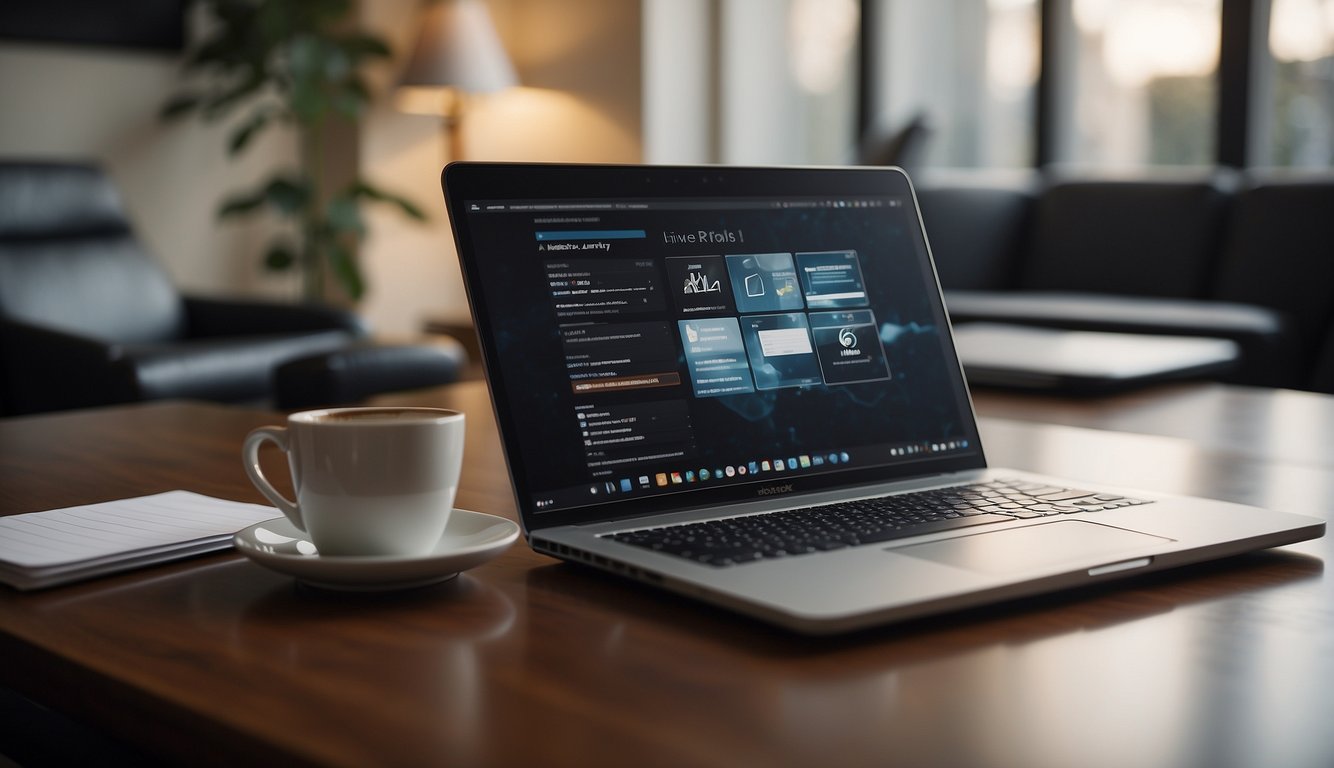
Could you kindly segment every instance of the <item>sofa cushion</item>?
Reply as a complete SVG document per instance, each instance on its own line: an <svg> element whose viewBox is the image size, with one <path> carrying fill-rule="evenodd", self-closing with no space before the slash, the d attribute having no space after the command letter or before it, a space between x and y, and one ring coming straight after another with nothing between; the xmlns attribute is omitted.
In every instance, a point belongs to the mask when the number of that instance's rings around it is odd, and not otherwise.
<svg viewBox="0 0 1334 768"><path fill-rule="evenodd" d="M947 289L1000 289L1014 287L1020 255L1034 202L1032 193L1026 189L986 186L925 186L917 190L920 209L941 285Z"/></svg>
<svg viewBox="0 0 1334 768"><path fill-rule="evenodd" d="M1295 318L1299 344L1313 367L1326 331L1334 324L1334 178L1325 177L1318 179L1282 181L1273 180L1251 186L1237 194L1227 230L1213 296L1220 300L1258 305L1282 310Z"/></svg>
<svg viewBox="0 0 1334 768"><path fill-rule="evenodd" d="M1044 192L1036 205L1032 236L1018 287L1025 290L1085 291L1140 296L1195 298L1207 296L1229 195L1214 181L1080 181L1053 182Z"/></svg>

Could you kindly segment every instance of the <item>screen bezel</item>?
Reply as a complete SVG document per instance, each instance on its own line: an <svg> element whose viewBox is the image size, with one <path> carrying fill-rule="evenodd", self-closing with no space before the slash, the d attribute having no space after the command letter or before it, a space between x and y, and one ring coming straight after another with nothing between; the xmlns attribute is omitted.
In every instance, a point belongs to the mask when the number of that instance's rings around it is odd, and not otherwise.
<svg viewBox="0 0 1334 768"><path fill-rule="evenodd" d="M770 495L760 491L780 483L770 480L726 485L690 493L619 499L573 509L536 511L533 502L519 441L520 429L500 392L507 391L496 340L487 321L491 310L478 283L477 254L467 208L468 201L621 199L783 196L903 196L911 201L919 245L925 252L935 293L934 307L947 337L953 395L972 435L977 435L976 418L956 350L912 184L904 171L894 167L775 167L588 165L584 164L455 162L443 168L441 179L467 295L478 336L489 389L521 521L526 532L554 526L608 521L628 517L753 501ZM974 452L922 457L913 463L848 469L840 472L784 477L780 484L793 486L782 497L798 497L804 493L883 483L943 473L985 468L986 464L979 437Z"/></svg>

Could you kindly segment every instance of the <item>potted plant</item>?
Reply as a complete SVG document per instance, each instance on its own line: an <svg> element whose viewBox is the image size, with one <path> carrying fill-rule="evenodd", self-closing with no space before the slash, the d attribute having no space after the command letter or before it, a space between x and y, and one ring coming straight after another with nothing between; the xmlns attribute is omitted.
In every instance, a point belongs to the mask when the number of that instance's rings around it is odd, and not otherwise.
<svg viewBox="0 0 1334 768"><path fill-rule="evenodd" d="M254 188L225 198L218 212L222 218L241 216L268 209L293 222L288 231L275 237L263 257L263 265L272 270L300 269L305 299L328 300L328 286L337 285L352 301L361 297L366 287L355 248L367 230L360 208L367 202L391 204L413 219L424 220L424 213L409 200L373 186L358 176L341 189L327 190L321 153L334 120L357 120L371 99L361 71L369 61L389 56L389 47L380 39L357 30L351 20L352 0L201 0L212 18L209 32L190 52L184 65L191 81L163 107L163 118L171 119L194 113L211 122L242 113L228 140L228 152L234 156L244 151L258 134L274 126L288 126L296 130L300 156L296 168L278 171Z"/></svg>

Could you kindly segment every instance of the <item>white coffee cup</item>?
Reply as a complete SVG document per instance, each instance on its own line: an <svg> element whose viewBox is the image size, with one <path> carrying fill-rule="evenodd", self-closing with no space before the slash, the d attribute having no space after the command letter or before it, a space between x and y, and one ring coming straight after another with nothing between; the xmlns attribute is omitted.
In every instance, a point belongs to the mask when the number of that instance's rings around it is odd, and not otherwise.
<svg viewBox="0 0 1334 768"><path fill-rule="evenodd" d="M431 553L441 538L453 508L463 453L465 422L463 413L433 408L357 407L307 411L290 414L286 426L263 426L248 433L243 446L243 463L252 482L296 527L307 533L321 556L411 556ZM262 443L272 442L287 454L297 501L285 498L265 477L258 459Z"/></svg>

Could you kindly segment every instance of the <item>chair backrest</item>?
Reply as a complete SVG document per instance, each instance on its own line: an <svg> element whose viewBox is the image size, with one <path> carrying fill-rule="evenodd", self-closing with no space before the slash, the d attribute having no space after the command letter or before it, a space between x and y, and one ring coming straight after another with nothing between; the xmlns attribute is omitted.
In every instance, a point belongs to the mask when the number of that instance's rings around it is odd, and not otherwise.
<svg viewBox="0 0 1334 768"><path fill-rule="evenodd" d="M1056 182L1049 186L1038 201L1029 253L1019 287L1028 290L1065 290L1182 298L1201 298L1207 296L1230 194L1213 181L1080 181Z"/></svg>
<svg viewBox="0 0 1334 768"><path fill-rule="evenodd" d="M154 260L134 235L111 181L94 165L80 163L0 160L0 316L104 341L128 343L165 340L178 337L185 328L184 302L159 263Z"/></svg>
<svg viewBox="0 0 1334 768"><path fill-rule="evenodd" d="M1223 248L1222 260L1214 288L1214 298L1269 307L1286 312L1296 319L1302 352L1315 369L1327 333L1332 334L1327 353L1334 352L1334 175L1321 177L1289 179L1275 177L1255 180L1237 195ZM1334 364L1326 368L1334 374ZM1334 380L1322 386L1334 386Z"/></svg>
<svg viewBox="0 0 1334 768"><path fill-rule="evenodd" d="M1022 184L992 185L970 185L932 182L918 185L916 189L921 214L942 288L949 290L999 290L1013 288L1034 203L1031 187Z"/></svg>

